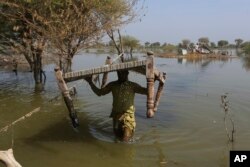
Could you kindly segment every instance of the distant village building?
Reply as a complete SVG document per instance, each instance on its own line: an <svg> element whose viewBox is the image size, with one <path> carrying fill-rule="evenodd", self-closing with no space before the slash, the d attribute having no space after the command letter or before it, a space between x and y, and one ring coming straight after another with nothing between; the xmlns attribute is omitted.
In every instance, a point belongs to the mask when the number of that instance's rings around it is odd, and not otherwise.
<svg viewBox="0 0 250 167"><path fill-rule="evenodd" d="M208 54L213 53L211 49L207 46L203 44L199 43L195 43L193 47L188 47L187 49L185 48L180 48L180 54L183 55L183 56L188 54L189 53L193 53Z"/></svg>
<svg viewBox="0 0 250 167"><path fill-rule="evenodd" d="M181 52L182 50L182 55L186 55L188 53L187 49L182 49Z"/></svg>
<svg viewBox="0 0 250 167"><path fill-rule="evenodd" d="M210 47L208 47L203 44L198 43L196 44L195 45L193 51L195 53L208 54L213 52L208 48Z"/></svg>

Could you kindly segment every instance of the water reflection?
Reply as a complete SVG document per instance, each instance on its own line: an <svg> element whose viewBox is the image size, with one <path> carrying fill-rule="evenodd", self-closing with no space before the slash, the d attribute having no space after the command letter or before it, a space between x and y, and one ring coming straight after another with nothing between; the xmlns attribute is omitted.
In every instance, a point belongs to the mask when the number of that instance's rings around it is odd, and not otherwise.
<svg viewBox="0 0 250 167"><path fill-rule="evenodd" d="M111 96L97 98L86 84L77 84L78 93L76 103L79 109L80 126L77 132L72 128L65 105L57 89L52 65L45 68L47 76L47 83L41 88L36 88L31 74L19 72L17 77L13 72L0 71L0 126L2 127L37 107L41 107L41 112L36 114L14 127L15 137L15 156L23 166L34 166L38 167L49 166L58 166L62 167L71 166L160 166L190 166L194 167L205 166L227 166L228 158L228 152L232 147L227 146L227 140L223 124L223 115L220 111L220 95L226 92L230 93L230 101L235 109L235 117L237 129L235 145L233 149L250 149L249 116L249 96L250 84L249 74L242 67L249 69L249 59L241 60L236 58L220 59L172 59L156 58L157 69L168 72L168 77L163 95L155 118L148 120L145 116L145 97L140 96L136 97L136 108L137 128L135 138L139 138L135 143L129 144L115 142L112 130L112 121L108 118L111 108L112 100ZM73 69L75 70L102 65L107 55L90 55L75 57ZM0 136L0 149L10 146L11 131ZM131 80L145 84L145 78L138 75L131 75ZM114 79L111 73L110 80Z"/></svg>
<svg viewBox="0 0 250 167"><path fill-rule="evenodd" d="M248 72L250 69L250 56L245 56L242 58L243 66Z"/></svg>
<svg viewBox="0 0 250 167"><path fill-rule="evenodd" d="M166 157L163 152L162 148L162 144L157 141L154 143L154 145L158 153L158 157L159 167L166 167L167 166L167 162Z"/></svg>
<svg viewBox="0 0 250 167"><path fill-rule="evenodd" d="M177 58L178 65L179 64L201 64L201 67L204 68L208 66L211 62L221 62L225 63L233 60L234 59L241 58L243 66L243 68L245 68L248 72L250 69L250 56L243 54L242 51L241 51L237 49L227 49L226 51L230 53L230 55L226 55L214 56L212 55L205 58L201 56L189 55L185 57L183 57ZM236 56L238 57L235 57Z"/></svg>
<svg viewBox="0 0 250 167"><path fill-rule="evenodd" d="M232 60L232 57L227 56L211 57L209 58L195 57L188 56L186 57L177 58L178 65L179 64L200 64L203 66L201 67L205 67L211 62L219 62L217 61L223 62L227 62Z"/></svg>

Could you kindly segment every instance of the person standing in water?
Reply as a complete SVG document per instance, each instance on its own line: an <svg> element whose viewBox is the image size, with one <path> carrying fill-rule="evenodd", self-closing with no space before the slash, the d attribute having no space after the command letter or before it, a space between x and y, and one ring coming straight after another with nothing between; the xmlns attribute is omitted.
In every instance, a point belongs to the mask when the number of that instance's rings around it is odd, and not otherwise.
<svg viewBox="0 0 250 167"><path fill-rule="evenodd" d="M136 83L132 82L128 80L128 74L129 74L128 70L119 70L118 72L117 70L118 80L109 83L104 87L100 89L96 87L92 80L92 76L85 79L89 84L94 93L99 96L105 95L111 92L113 97L112 111L110 115L110 116L113 120L113 128L115 135L123 141L128 142L133 136L135 130L136 124L135 117L135 113L134 98L136 93L140 94L147 95L147 89L143 87Z"/></svg>

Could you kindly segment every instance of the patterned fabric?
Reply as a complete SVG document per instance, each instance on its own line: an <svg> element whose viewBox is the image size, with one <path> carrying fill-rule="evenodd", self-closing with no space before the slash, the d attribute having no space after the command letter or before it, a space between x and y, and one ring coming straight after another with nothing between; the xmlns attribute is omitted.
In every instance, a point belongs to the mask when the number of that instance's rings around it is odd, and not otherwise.
<svg viewBox="0 0 250 167"><path fill-rule="evenodd" d="M128 81L122 82L114 81L116 82L110 82L108 85L101 89L99 89L93 84L91 84L91 87L94 92L99 96L101 96L109 93L112 92L113 98L113 104L112 111L110 117L111 117L116 120L123 121L124 125L124 127L127 127L134 131L136 125L135 121L135 117L134 113L135 113L134 101L135 93L143 94L147 95L147 89L142 87L139 85L133 82Z"/></svg>
<svg viewBox="0 0 250 167"><path fill-rule="evenodd" d="M134 132L136 125L134 113L133 114L125 113L124 113L122 117L122 119L118 119L123 122L123 128L128 128L133 132Z"/></svg>

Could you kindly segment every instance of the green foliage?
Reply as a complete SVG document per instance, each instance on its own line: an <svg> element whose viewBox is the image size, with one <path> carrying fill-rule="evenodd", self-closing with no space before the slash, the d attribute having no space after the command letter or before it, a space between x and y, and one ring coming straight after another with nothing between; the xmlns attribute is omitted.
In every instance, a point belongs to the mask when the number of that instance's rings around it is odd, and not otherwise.
<svg viewBox="0 0 250 167"><path fill-rule="evenodd" d="M202 37L198 39L198 42L202 44L207 45L209 44L209 38L207 37Z"/></svg>
<svg viewBox="0 0 250 167"><path fill-rule="evenodd" d="M110 46L114 47L114 42L111 40L110 40L107 45Z"/></svg>
<svg viewBox="0 0 250 167"><path fill-rule="evenodd" d="M13 25L12 27L11 22L8 22L4 16L3 18L0 14L0 45L2 49L3 52L4 48L9 46L10 48L10 45L8 39L13 38L15 38L15 33L13 31L13 27L12 29Z"/></svg>
<svg viewBox="0 0 250 167"><path fill-rule="evenodd" d="M245 53L246 55L250 55L250 42L246 42L244 45L243 49L242 47L243 53Z"/></svg>
<svg viewBox="0 0 250 167"><path fill-rule="evenodd" d="M248 42L245 42L241 44L241 48L243 48L247 46L248 45L250 45L250 41L246 41Z"/></svg>
<svg viewBox="0 0 250 167"><path fill-rule="evenodd" d="M122 38L122 42L124 46L125 47L132 48L133 49L139 46L140 44L139 45L139 40L134 37L130 36L123 36Z"/></svg>
<svg viewBox="0 0 250 167"><path fill-rule="evenodd" d="M150 46L150 42L146 41L148 42L145 42L145 47L149 47Z"/></svg>
<svg viewBox="0 0 250 167"><path fill-rule="evenodd" d="M230 43L226 40L222 40L218 41L218 45L217 43L218 47L225 47Z"/></svg>
<svg viewBox="0 0 250 167"><path fill-rule="evenodd" d="M189 39L184 39L183 38L182 43L183 48L187 49L189 47L190 41Z"/></svg>
<svg viewBox="0 0 250 167"><path fill-rule="evenodd" d="M163 47L164 52L168 53L172 53L176 51L177 49L177 47L176 46L171 44L167 44L167 45Z"/></svg>
<svg viewBox="0 0 250 167"><path fill-rule="evenodd" d="M243 42L243 40L239 38L237 39L235 39L236 47L237 48L241 47L240 46Z"/></svg>
<svg viewBox="0 0 250 167"><path fill-rule="evenodd" d="M124 47L130 50L130 52L129 50L130 53L131 59L133 55L133 50L136 48L140 46L139 41L139 40L134 37L130 36L123 36L122 39L122 43Z"/></svg>
<svg viewBox="0 0 250 167"><path fill-rule="evenodd" d="M150 46L153 47L157 48L158 46L158 49L161 45L160 42L153 42L155 43L151 43Z"/></svg>
<svg viewBox="0 0 250 167"><path fill-rule="evenodd" d="M37 37L42 38L46 38L52 46L56 48L60 55L69 55L73 56L80 47L84 47L85 44L93 43L111 28L115 28L130 21L135 17L133 8L137 0L93 0L89 1L85 0L78 1L74 0L2 0L0 3L1 16L6 18L6 23L11 23L11 31L14 27L18 27L15 31L21 34L20 39L29 38L32 40L37 40ZM2 26L0 31L4 30ZM27 36L27 32L29 32L29 36ZM5 28L4 31L9 30Z"/></svg>
<svg viewBox="0 0 250 167"><path fill-rule="evenodd" d="M189 46L189 48L193 49L195 45L194 43L190 43Z"/></svg>
<svg viewBox="0 0 250 167"><path fill-rule="evenodd" d="M101 54L105 53L105 50L104 49L98 49L95 51L99 54Z"/></svg>
<svg viewBox="0 0 250 167"><path fill-rule="evenodd" d="M213 42L210 43L211 48L216 48L216 44Z"/></svg>
<svg viewBox="0 0 250 167"><path fill-rule="evenodd" d="M163 47L167 46L167 45L166 41L165 43L163 43L161 47L163 48Z"/></svg>
<svg viewBox="0 0 250 167"><path fill-rule="evenodd" d="M228 48L236 48L236 45L234 44L228 44Z"/></svg>

